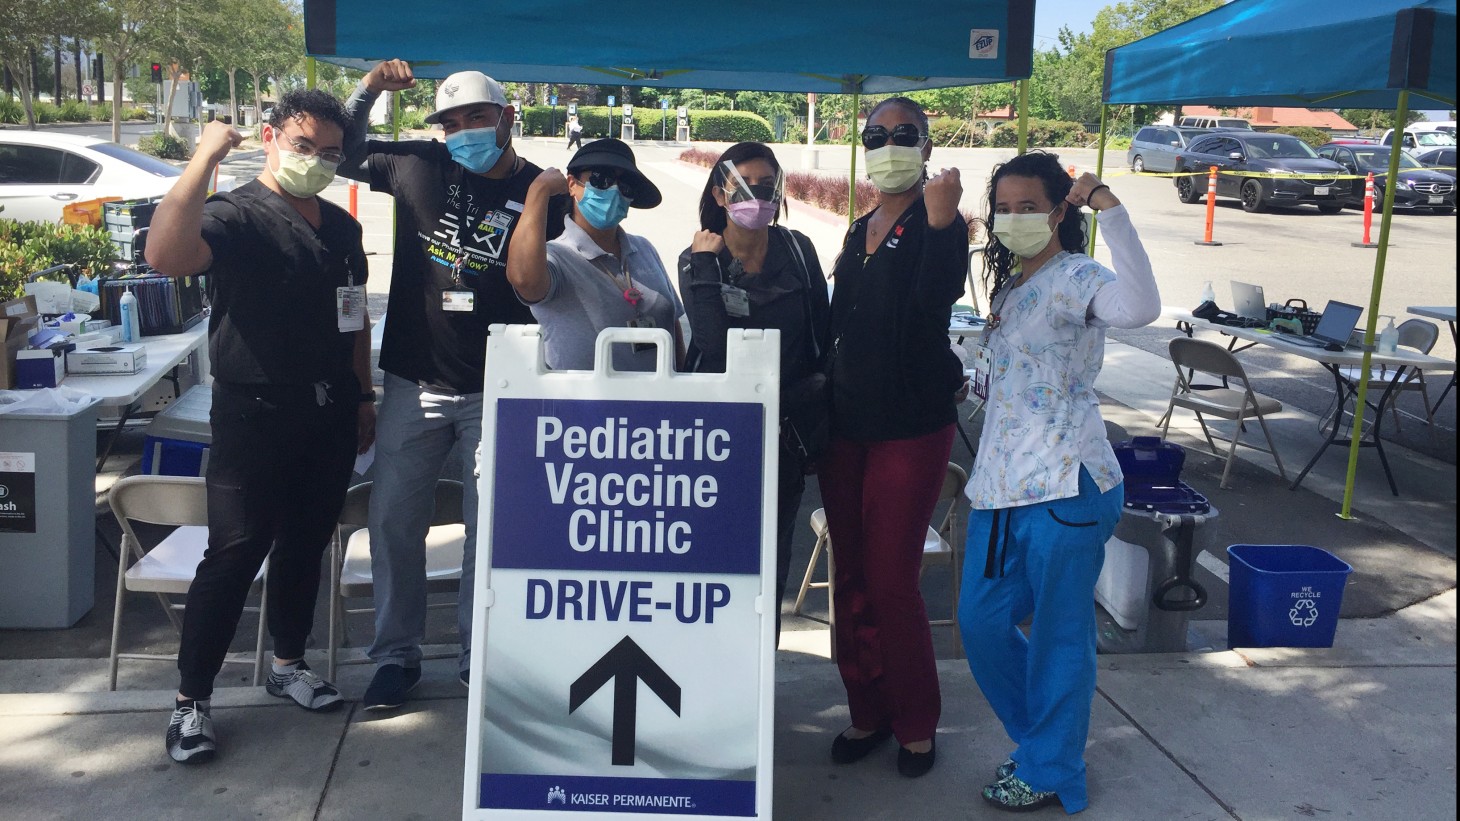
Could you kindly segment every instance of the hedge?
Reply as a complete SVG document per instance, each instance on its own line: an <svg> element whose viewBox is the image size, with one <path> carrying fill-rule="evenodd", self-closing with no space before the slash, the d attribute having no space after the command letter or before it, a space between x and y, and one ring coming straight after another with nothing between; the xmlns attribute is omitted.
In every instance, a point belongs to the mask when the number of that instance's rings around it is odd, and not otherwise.
<svg viewBox="0 0 1460 821"><path fill-rule="evenodd" d="M981 124L970 128L967 120L948 118L941 118L931 121L929 128L930 139L936 147L980 147L986 144L986 132Z"/></svg>
<svg viewBox="0 0 1460 821"><path fill-rule="evenodd" d="M1095 139L1080 123L1050 120L1029 120L1027 137L1028 145L1036 147L1053 147L1082 146ZM1018 143L1018 125L1014 122L999 124L994 130L990 144L996 147L1015 147Z"/></svg>
<svg viewBox="0 0 1460 821"><path fill-rule="evenodd" d="M105 270L116 255L116 249L107 231L99 227L42 222L20 222L0 218L0 301L21 296L25 282L30 274L61 264L75 264L85 273L94 276Z"/></svg>
<svg viewBox="0 0 1460 821"><path fill-rule="evenodd" d="M1317 128L1301 126L1283 126L1272 129L1273 132L1294 136L1316 149L1332 141L1329 133Z"/></svg>
<svg viewBox="0 0 1460 821"><path fill-rule="evenodd" d="M746 141L768 142L773 138L769 121L751 112L710 110L690 110L689 115L692 140L733 142ZM636 134L641 139L675 138L678 116L673 110L666 113L662 109L639 106L632 111ZM554 130L553 136L565 136L566 107L526 106L521 114L524 135L543 136ZM578 120L583 126L584 140L620 135L623 108L616 106L613 110L613 124L609 122L608 107L577 105Z"/></svg>

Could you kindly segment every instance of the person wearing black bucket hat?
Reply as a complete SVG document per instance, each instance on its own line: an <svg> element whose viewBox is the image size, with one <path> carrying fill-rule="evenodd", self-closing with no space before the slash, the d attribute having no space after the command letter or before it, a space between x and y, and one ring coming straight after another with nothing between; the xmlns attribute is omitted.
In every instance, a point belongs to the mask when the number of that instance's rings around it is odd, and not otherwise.
<svg viewBox="0 0 1460 821"><path fill-rule="evenodd" d="M536 178L527 193L521 223L511 239L507 275L519 298L530 307L542 330L548 367L563 370L591 370L597 333L608 327L666 328L675 340L675 362L683 361L683 343L678 324L684 310L655 249L645 238L627 233L618 226L632 208L654 208L663 200L658 188L637 167L631 147L618 139L608 138L591 142L577 152L567 166L567 175L550 167ZM614 345L613 365L616 370L653 371L656 357L653 345ZM572 213L563 219L561 237L547 241L549 199L567 193L573 202Z"/></svg>

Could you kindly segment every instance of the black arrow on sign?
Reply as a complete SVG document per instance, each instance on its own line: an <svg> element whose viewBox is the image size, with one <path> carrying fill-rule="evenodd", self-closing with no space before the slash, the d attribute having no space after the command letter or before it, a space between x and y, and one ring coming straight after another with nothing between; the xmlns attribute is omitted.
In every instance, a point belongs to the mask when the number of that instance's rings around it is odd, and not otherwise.
<svg viewBox="0 0 1460 821"><path fill-rule="evenodd" d="M612 765L633 765L636 731L637 686L640 679L678 716L680 712L681 687L630 638L626 636L574 682L570 688L570 714L612 679L615 685L612 730Z"/></svg>

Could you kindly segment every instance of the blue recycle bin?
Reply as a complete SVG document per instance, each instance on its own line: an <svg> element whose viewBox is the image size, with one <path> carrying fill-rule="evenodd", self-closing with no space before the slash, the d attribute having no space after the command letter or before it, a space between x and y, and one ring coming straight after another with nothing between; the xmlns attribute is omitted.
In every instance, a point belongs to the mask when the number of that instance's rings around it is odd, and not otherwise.
<svg viewBox="0 0 1460 821"><path fill-rule="evenodd" d="M1241 544L1228 547L1230 574L1228 629L1228 647L1331 647L1335 636L1344 589L1352 567L1327 551L1307 545L1257 545Z"/></svg>

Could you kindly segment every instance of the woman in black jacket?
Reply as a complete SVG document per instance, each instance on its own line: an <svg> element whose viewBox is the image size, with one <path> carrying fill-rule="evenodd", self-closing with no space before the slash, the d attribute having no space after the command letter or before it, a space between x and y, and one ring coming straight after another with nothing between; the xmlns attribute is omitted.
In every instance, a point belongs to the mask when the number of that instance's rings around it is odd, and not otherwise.
<svg viewBox="0 0 1460 821"><path fill-rule="evenodd" d="M962 190L956 168L927 179L925 165L930 153L926 116L914 101L895 96L874 107L862 136L868 175L882 194L877 208L854 223L835 266L828 373L832 398L832 439L818 471L834 557L836 658L847 691L852 726L833 741L832 756L837 763L857 762L893 734L900 743L898 770L907 778L924 775L935 763L934 735L941 705L930 630L918 583L924 540L946 469L956 423L955 393L962 385L962 367L947 342L951 306L962 294L968 254L967 224L957 209Z"/></svg>
<svg viewBox="0 0 1460 821"><path fill-rule="evenodd" d="M771 150L761 143L743 142L726 149L712 169L700 202L701 229L679 259L680 292L685 302L692 336L688 360L692 371L724 372L727 330L739 328L780 330L783 418L798 394L823 394L818 390L827 334L829 306L825 279L810 239L776 224L783 207L783 174ZM778 486L776 601L782 600L789 571L791 541L811 456L801 447L802 437L783 425ZM795 419L804 429L816 422L814 418ZM806 430L800 432L809 441L814 432Z"/></svg>

